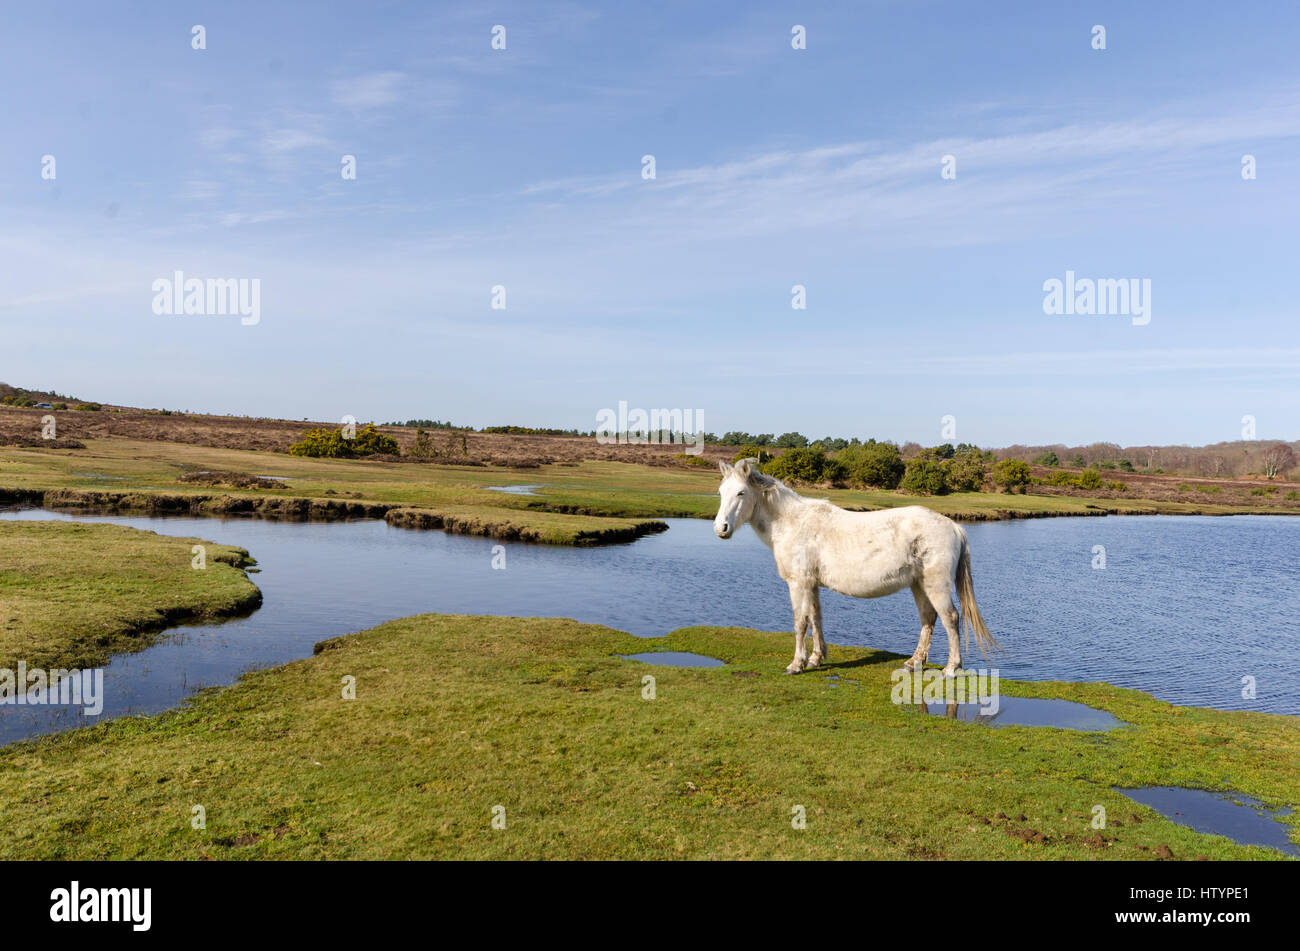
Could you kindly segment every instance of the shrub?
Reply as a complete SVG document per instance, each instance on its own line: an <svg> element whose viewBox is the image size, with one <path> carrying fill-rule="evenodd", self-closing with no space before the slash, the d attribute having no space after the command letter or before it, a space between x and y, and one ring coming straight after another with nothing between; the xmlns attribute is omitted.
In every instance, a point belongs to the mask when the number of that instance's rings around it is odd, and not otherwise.
<svg viewBox="0 0 1300 951"><path fill-rule="evenodd" d="M908 462L900 486L906 492L916 495L933 495L944 494L948 489L944 467L940 462L924 458L917 458Z"/></svg>
<svg viewBox="0 0 1300 951"><path fill-rule="evenodd" d="M878 443L873 441L863 445L850 447L841 451L835 458L845 469L845 481L852 486L888 489L897 488L903 477L906 467L896 446L891 443Z"/></svg>
<svg viewBox="0 0 1300 951"><path fill-rule="evenodd" d="M1047 467L1056 467L1060 465L1058 455L1053 451L1048 451L1035 458L1032 462L1036 465Z"/></svg>
<svg viewBox="0 0 1300 951"><path fill-rule="evenodd" d="M980 491L988 474L980 452L976 449L958 453L943 463L945 482L951 491Z"/></svg>
<svg viewBox="0 0 1300 951"><path fill-rule="evenodd" d="M952 458L956 453L956 449L950 444L944 444L939 446L924 448L919 450L916 454L914 458L932 461L943 461Z"/></svg>
<svg viewBox="0 0 1300 951"><path fill-rule="evenodd" d="M1102 461L1095 464L1095 468L1102 470L1114 470L1117 468L1116 463L1109 461Z"/></svg>
<svg viewBox="0 0 1300 951"><path fill-rule="evenodd" d="M1300 500L1300 493L1295 490L1291 490L1285 494L1284 498L1288 500Z"/></svg>
<svg viewBox="0 0 1300 951"><path fill-rule="evenodd" d="M787 450L763 467L762 471L779 479L809 483L816 483L824 480L823 472L826 466L827 458L822 450L806 448L796 448Z"/></svg>
<svg viewBox="0 0 1300 951"><path fill-rule="evenodd" d="M306 432L302 440L290 446L289 451L291 455L312 457L345 458L352 455L349 443L343 439L342 431L317 428Z"/></svg>
<svg viewBox="0 0 1300 951"><path fill-rule="evenodd" d="M1058 470L1053 472L1043 480L1044 484L1055 486L1070 486L1077 485L1076 478L1065 470Z"/></svg>
<svg viewBox="0 0 1300 951"><path fill-rule="evenodd" d="M367 424L364 428L358 431L352 440L348 440L352 445L353 453L358 456L377 454L385 454L396 455L400 454L400 448L395 438L386 434L379 432L373 424Z"/></svg>
<svg viewBox="0 0 1300 951"><path fill-rule="evenodd" d="M688 453L678 453L672 457L685 465L695 467L712 467L712 463L701 455L697 455Z"/></svg>
<svg viewBox="0 0 1300 951"><path fill-rule="evenodd" d="M1216 485L1196 485L1197 490L1207 494L1217 494L1221 492L1221 487Z"/></svg>
<svg viewBox="0 0 1300 951"><path fill-rule="evenodd" d="M100 411L102 408L101 404L88 402L86 403L82 403L73 408L78 411Z"/></svg>
<svg viewBox="0 0 1300 951"><path fill-rule="evenodd" d="M1100 489L1103 485L1103 480L1099 472L1094 469L1086 469L1080 473L1075 482L1078 487L1082 489Z"/></svg>
<svg viewBox="0 0 1300 951"><path fill-rule="evenodd" d="M373 424L368 424L351 439L344 438L343 430L313 429L306 433L301 441L290 446L290 454L300 456L339 458L350 458L378 454L400 454L399 446L394 438L378 431Z"/></svg>
<svg viewBox="0 0 1300 951"><path fill-rule="evenodd" d="M835 458L827 458L822 468L821 481L829 483L834 486L843 487L848 483L848 470L846 465L841 461Z"/></svg>
<svg viewBox="0 0 1300 951"><path fill-rule="evenodd" d="M1106 487L1111 490L1123 492L1128 490L1128 484L1122 481L1112 481L1106 483Z"/></svg>
<svg viewBox="0 0 1300 951"><path fill-rule="evenodd" d="M994 466L992 477L995 484L1001 486L1008 492L1013 492L1018 488L1022 495L1030 481L1030 466L1020 459L1003 459Z"/></svg>
<svg viewBox="0 0 1300 951"><path fill-rule="evenodd" d="M760 467L773 459L773 454L765 449L755 445L747 445L738 452L732 459L733 464L744 458L754 458Z"/></svg>
<svg viewBox="0 0 1300 951"><path fill-rule="evenodd" d="M1130 460L1126 459L1120 459L1118 463L1118 467L1120 471L1129 472L1135 472L1134 468Z"/></svg>

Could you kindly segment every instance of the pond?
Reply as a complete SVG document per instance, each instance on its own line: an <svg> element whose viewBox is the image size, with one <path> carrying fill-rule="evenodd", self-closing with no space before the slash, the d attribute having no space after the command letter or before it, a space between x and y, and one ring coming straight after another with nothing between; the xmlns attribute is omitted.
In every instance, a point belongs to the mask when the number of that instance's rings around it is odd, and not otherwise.
<svg viewBox="0 0 1300 951"><path fill-rule="evenodd" d="M241 546L258 559L264 603L252 616L218 624L177 627L142 652L114 657L105 670L103 717L155 712L174 706L201 687L231 683L243 672L310 656L316 642L410 614L433 612L570 617L652 637L689 625L731 625L783 632L791 628L789 598L767 550L747 528L727 542L714 537L710 520L669 520L670 530L623 545L589 548L532 545L392 527L381 521L303 523L257 519L73 515L25 509L0 513L3 518L103 521ZM1294 662L1300 599L1300 522L1282 516L1057 518L969 524L975 585L982 612L1007 650L993 663L969 656L967 667L994 666L1009 679L1097 680L1142 689L1170 702L1300 715L1300 670ZM864 602L827 592L822 596L827 641L911 653L919 624L909 593ZM4 707L0 714L0 743L82 724L79 712L49 707ZM947 640L938 632L930 660L943 663ZM505 570L492 568L495 545L505 545ZM1105 548L1105 568L1094 568L1095 545ZM1255 697L1243 697L1243 677L1253 678Z"/></svg>

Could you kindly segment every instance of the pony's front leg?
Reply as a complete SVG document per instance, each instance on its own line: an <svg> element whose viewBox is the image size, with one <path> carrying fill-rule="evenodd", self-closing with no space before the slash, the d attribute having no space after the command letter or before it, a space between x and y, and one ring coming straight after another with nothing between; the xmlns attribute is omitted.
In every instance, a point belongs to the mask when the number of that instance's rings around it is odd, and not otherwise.
<svg viewBox="0 0 1300 951"><path fill-rule="evenodd" d="M812 651L807 664L808 668L818 667L827 657L827 646L823 634L821 609L818 585L811 588L810 599L810 612L809 623L812 640Z"/></svg>
<svg viewBox="0 0 1300 951"><path fill-rule="evenodd" d="M793 660L785 671L788 675L802 672L808 665L806 634L812 618L811 593L816 590L803 583L790 582L789 586L793 611L795 638L795 651Z"/></svg>

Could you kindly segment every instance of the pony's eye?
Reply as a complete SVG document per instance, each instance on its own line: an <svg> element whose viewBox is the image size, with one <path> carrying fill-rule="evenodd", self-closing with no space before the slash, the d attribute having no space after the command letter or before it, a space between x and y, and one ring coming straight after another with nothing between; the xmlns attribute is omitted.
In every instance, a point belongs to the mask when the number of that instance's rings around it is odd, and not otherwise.
<svg viewBox="0 0 1300 951"><path fill-rule="evenodd" d="M746 491L742 490L737 493L737 497L744 496Z"/></svg>

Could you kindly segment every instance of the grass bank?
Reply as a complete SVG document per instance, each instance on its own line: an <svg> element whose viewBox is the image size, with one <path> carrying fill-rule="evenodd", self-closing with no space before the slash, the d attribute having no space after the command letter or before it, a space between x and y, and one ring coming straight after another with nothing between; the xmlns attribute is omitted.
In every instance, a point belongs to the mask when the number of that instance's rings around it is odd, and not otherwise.
<svg viewBox="0 0 1300 951"><path fill-rule="evenodd" d="M890 675L900 658L873 650L835 646L822 673L783 677L790 635L696 627L647 641L603 627L562 620L424 615L326 642L312 658L255 674L164 715L120 720L0 750L0 799L7 804L0 849L3 858L972 858L1277 858L1278 853L1192 832L1112 791L1111 787L1168 784L1238 790L1272 805L1299 805L1300 720L1282 716L1174 707L1142 693L1101 684L1001 683L1005 694L1065 698L1104 707L1131 726L1104 734L1016 726L994 729L930 716L890 703ZM691 650L725 659L726 668L651 668L617 655L655 649ZM1094 805L1105 805L1110 822L1104 831L1090 827ZM642 698L646 675L655 676L655 700ZM357 698L343 699L341 684L354 676ZM806 829L791 825L795 806L806 810ZM505 829L493 829L494 807L504 807ZM204 828L194 828L195 807L203 808Z"/></svg>
<svg viewBox="0 0 1300 951"><path fill-rule="evenodd" d="M60 522L0 521L0 668L14 669L20 660L35 668L95 667L104 664L110 655L148 645L148 635L180 621L214 619L246 612L260 603L261 593L242 570L253 563L246 550L191 538L170 537L122 526ZM205 569L193 568L193 545L205 545Z"/></svg>

